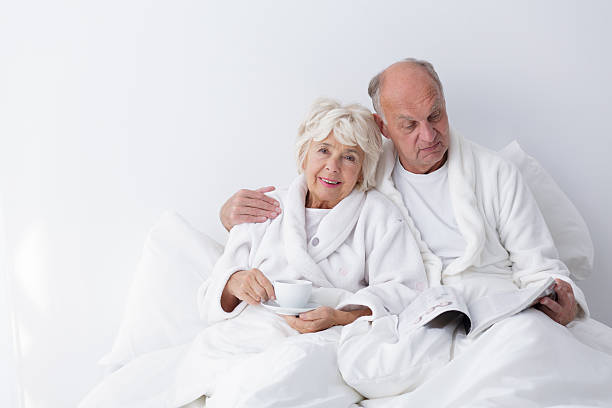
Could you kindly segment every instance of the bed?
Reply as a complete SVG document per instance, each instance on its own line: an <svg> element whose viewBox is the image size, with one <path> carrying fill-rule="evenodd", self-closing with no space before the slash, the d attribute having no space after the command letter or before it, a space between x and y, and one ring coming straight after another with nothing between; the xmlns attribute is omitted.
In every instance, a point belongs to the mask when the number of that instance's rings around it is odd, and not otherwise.
<svg viewBox="0 0 612 408"><path fill-rule="evenodd" d="M612 329L592 319L580 319L563 328L535 310L527 310L524 314L539 314L535 320L522 319L521 315L495 325L473 342L460 341L462 334L456 331L448 334L455 355L450 362L437 366L435 361L428 362L437 369L419 382L417 372L406 378L392 374L380 384L414 380L414 384L391 396L364 398L349 387L338 374L330 357L335 354L342 331L339 327L305 345L296 340L286 342L265 356L258 356L238 368L228 367L225 379L209 402L203 397L188 403L185 407L222 406L300 407L357 406L368 408L417 406L422 407L489 407L498 406L543 407L612 406L612 392L607 388L612 381ZM178 214L167 211L150 231L130 292L120 328L111 351L100 360L108 375L85 400L84 406L131 406L145 407L164 406L156 395L170 380L176 355L180 355L206 326L199 318L196 303L196 293L222 250L221 245L197 230ZM514 142L499 152L519 167L536 198L562 257L576 281L586 279L592 269L593 247L588 230L578 211L536 160L524 153L518 143ZM300 389L300 376L309 374L301 365L284 362L309 360L311 372L317 370L322 385L314 395ZM258 381L257 374L263 366L277 373L274 382ZM122 403L114 399L113 391L128 387L132 390ZM528 334L513 342L504 341L519 331ZM541 347L543 339L548 339L545 347ZM281 360L282 364L275 366L272 362Z"/></svg>

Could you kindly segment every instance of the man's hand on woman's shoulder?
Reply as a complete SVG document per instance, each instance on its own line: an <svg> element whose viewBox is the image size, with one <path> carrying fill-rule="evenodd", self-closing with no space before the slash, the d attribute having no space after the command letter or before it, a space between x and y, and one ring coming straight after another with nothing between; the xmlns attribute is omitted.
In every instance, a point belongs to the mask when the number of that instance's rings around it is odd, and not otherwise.
<svg viewBox="0 0 612 408"><path fill-rule="evenodd" d="M275 189L272 185L254 190L242 189L237 192L225 202L220 211L220 218L223 225L228 231L236 225L244 223L260 223L277 217L281 210L278 201L264 194Z"/></svg>

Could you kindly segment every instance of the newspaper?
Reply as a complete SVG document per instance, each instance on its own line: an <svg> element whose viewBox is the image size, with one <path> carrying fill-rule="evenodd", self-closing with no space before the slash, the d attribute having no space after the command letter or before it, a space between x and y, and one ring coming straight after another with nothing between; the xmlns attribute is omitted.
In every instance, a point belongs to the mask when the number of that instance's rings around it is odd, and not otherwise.
<svg viewBox="0 0 612 408"><path fill-rule="evenodd" d="M423 326L444 313L451 312L461 313L464 317L464 322L468 337L477 335L485 330L498 321L518 313L532 306L545 296L554 296L555 280L550 276L546 281L539 285L505 292L499 292L466 302L460 292L451 286L437 286L428 289L418 296L400 315L400 320L416 327Z"/></svg>

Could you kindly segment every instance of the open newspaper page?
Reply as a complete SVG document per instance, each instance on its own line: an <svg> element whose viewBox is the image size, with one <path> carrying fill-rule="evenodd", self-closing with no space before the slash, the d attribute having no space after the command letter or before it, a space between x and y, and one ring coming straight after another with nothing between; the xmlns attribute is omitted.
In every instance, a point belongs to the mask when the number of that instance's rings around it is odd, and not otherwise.
<svg viewBox="0 0 612 408"><path fill-rule="evenodd" d="M555 280L550 276L545 282L540 285L523 288L510 291L491 294L471 301L468 306L471 323L471 329L468 336L475 336L482 332L495 323L505 318L520 312L534 305L540 298L554 294Z"/></svg>
<svg viewBox="0 0 612 408"><path fill-rule="evenodd" d="M555 280L551 277L541 284L525 288L491 294L474 300L467 304L460 292L451 286L437 286L428 288L423 292L405 309L400 314L400 318L404 323L416 328L427 324L437 317L448 312L455 312L463 314L465 319L465 329L469 336L475 336L488 328L496 322L520 312L534 305L540 298L554 294Z"/></svg>

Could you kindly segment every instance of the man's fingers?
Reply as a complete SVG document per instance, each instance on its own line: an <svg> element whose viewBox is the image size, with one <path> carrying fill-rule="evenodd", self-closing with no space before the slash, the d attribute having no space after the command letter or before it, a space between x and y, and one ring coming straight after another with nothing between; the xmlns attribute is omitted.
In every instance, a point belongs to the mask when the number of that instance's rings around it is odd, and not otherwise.
<svg viewBox="0 0 612 408"><path fill-rule="evenodd" d="M551 318L553 320L557 322L558 322L558 317L556 313L546 306L540 303L540 304L537 305L537 309L541 311Z"/></svg>
<svg viewBox="0 0 612 408"><path fill-rule="evenodd" d="M273 199L273 198L268 196L262 192L260 192L256 190L242 190L242 195L241 193L242 198L246 198L264 201L276 207L280 206L277 200Z"/></svg>
<svg viewBox="0 0 612 408"><path fill-rule="evenodd" d="M247 201L254 205L242 205L242 203L236 207L235 206L234 212L238 215L264 216L268 217L278 215L279 211L274 207L266 203L259 201L256 203L261 203L269 208L262 208L255 205L255 200L245 199L245 203Z"/></svg>
<svg viewBox="0 0 612 408"><path fill-rule="evenodd" d="M265 222L268 218L264 216L262 216L241 215L241 216L236 217L234 220L236 221L234 225L246 223L260 223Z"/></svg>
<svg viewBox="0 0 612 408"><path fill-rule="evenodd" d="M547 297L545 297L541 299L539 303L547 308L557 315L561 313L562 309L563 309L561 305L553 300Z"/></svg>
<svg viewBox="0 0 612 408"><path fill-rule="evenodd" d="M555 292L557 293L558 301L561 305L569 304L573 304L575 301L573 290L570 284L560 279L556 279L557 283L555 287Z"/></svg>
<svg viewBox="0 0 612 408"><path fill-rule="evenodd" d="M255 190L255 191L264 193L274 191L275 189L275 187L273 186L265 186L267 187L262 187Z"/></svg>

